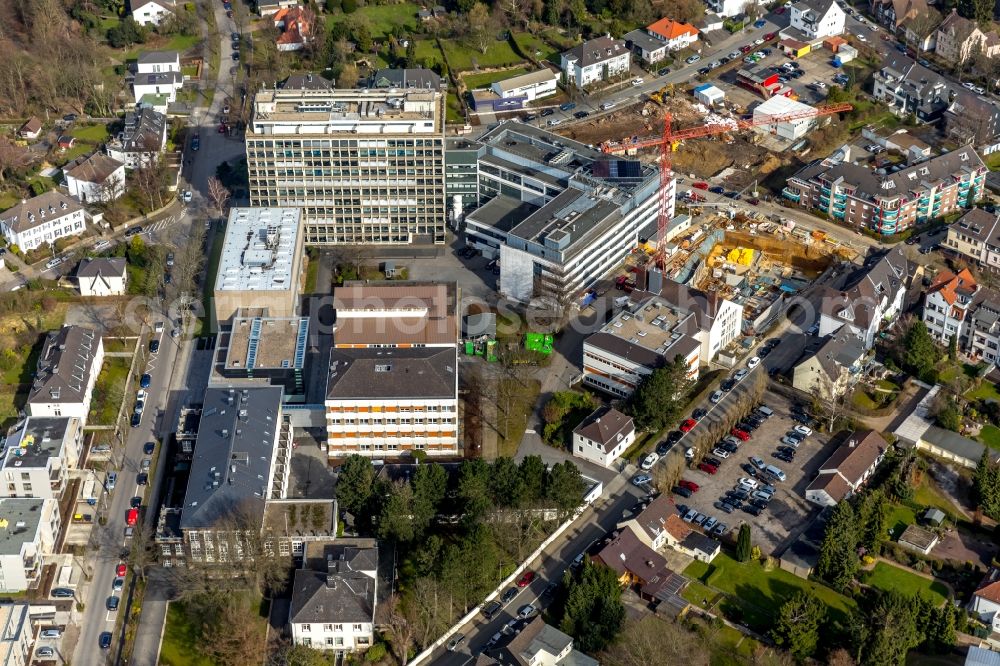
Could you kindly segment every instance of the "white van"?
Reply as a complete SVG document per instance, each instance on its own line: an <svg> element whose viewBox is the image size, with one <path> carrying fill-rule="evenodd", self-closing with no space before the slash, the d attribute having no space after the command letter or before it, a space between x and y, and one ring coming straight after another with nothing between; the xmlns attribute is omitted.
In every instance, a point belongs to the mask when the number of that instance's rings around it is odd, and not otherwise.
<svg viewBox="0 0 1000 666"><path fill-rule="evenodd" d="M776 478L780 481L784 482L786 480L786 476L784 472L779 468L775 466L769 464L765 466L764 471L770 474Z"/></svg>

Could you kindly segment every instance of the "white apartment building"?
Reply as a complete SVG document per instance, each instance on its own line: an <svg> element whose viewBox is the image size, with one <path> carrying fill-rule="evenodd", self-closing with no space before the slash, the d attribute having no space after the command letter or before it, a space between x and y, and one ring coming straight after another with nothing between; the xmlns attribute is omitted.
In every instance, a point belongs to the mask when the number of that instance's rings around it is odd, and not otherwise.
<svg viewBox="0 0 1000 666"><path fill-rule="evenodd" d="M781 31L781 36L805 43L811 44L821 41L827 37L837 36L843 33L845 28L846 15L842 8L833 0L802 0L792 5L789 11L790 15L790 28Z"/></svg>
<svg viewBox="0 0 1000 666"><path fill-rule="evenodd" d="M123 130L106 145L109 156L122 163L130 170L143 167L155 162L166 146L167 124L165 115L149 107L143 107L126 113Z"/></svg>
<svg viewBox="0 0 1000 666"><path fill-rule="evenodd" d="M574 429L572 439L573 455L606 467L611 467L618 459L635 441L635 427L631 418L611 407L602 407L590 415Z"/></svg>
<svg viewBox="0 0 1000 666"><path fill-rule="evenodd" d="M82 156L72 161L63 167L63 173L67 190L71 196L82 203L96 203L107 202L117 199L125 193L125 169L122 163L102 153L94 153L88 156Z"/></svg>
<svg viewBox="0 0 1000 666"><path fill-rule="evenodd" d="M76 325L65 325L58 331L53 331L48 334L39 357L35 377L29 392L26 408L28 416L76 417L85 425L95 385L103 363L104 351L101 336L93 329Z"/></svg>
<svg viewBox="0 0 1000 666"><path fill-rule="evenodd" d="M582 297L587 287L617 268L637 245L640 231L655 223L659 212L659 175L656 168L636 160L616 158L566 138L517 122L504 122L479 139L477 186L480 199L488 202L465 217L466 242L491 258L500 257L499 291L506 297L524 304L537 297L547 297L565 305ZM670 184L668 217L673 217L674 180Z"/></svg>
<svg viewBox="0 0 1000 666"><path fill-rule="evenodd" d="M706 0L708 8L711 12L723 18L727 18L743 14L747 4L747 0ZM759 1L755 4L761 4Z"/></svg>
<svg viewBox="0 0 1000 666"><path fill-rule="evenodd" d="M136 74L133 83L134 100L137 104L143 102L145 97L151 103L154 98L162 97L168 104L176 101L177 91L183 87L183 75L179 72L165 71L156 73L142 73Z"/></svg>
<svg viewBox="0 0 1000 666"><path fill-rule="evenodd" d="M58 503L55 499L25 498L2 498L0 502L0 592L21 592L38 586L42 575L44 557L53 553L61 526Z"/></svg>
<svg viewBox="0 0 1000 666"><path fill-rule="evenodd" d="M350 546L332 547L327 555L327 565L324 571L301 569L295 571L289 614L289 623L294 644L342 654L365 650L373 644L375 611L377 606L377 576L378 548L361 548Z"/></svg>
<svg viewBox="0 0 1000 666"><path fill-rule="evenodd" d="M952 336L958 341L964 339L969 333L970 312L974 307L979 286L969 269L963 269L957 275L948 270L943 270L936 275L926 293L922 318L929 332L940 344L948 345Z"/></svg>
<svg viewBox="0 0 1000 666"><path fill-rule="evenodd" d="M82 443L83 427L81 420L75 417L28 417L22 427L9 438L0 469L0 497L20 498L60 499L66 487L70 470L78 467Z"/></svg>
<svg viewBox="0 0 1000 666"><path fill-rule="evenodd" d="M33 636L28 604L23 602L0 604L0 666L26 666L31 663Z"/></svg>
<svg viewBox="0 0 1000 666"><path fill-rule="evenodd" d="M587 41L561 54L561 69L567 82L581 88L597 82L608 80L616 76L628 74L631 61L631 53L624 41L605 36Z"/></svg>
<svg viewBox="0 0 1000 666"><path fill-rule="evenodd" d="M507 98L524 97L529 102L556 94L557 90L558 76L547 67L539 70L493 83L490 89L501 98Z"/></svg>
<svg viewBox="0 0 1000 666"><path fill-rule="evenodd" d="M53 243L60 238L82 234L85 230L87 217L84 208L75 200L54 190L24 201L0 213L0 230L9 244L16 245L23 251L33 250L44 243Z"/></svg>
<svg viewBox="0 0 1000 666"><path fill-rule="evenodd" d="M833 506L856 493L867 481L884 458L889 445L877 431L852 431L844 441L821 466L816 476L806 489L806 499L821 506Z"/></svg>
<svg viewBox="0 0 1000 666"><path fill-rule="evenodd" d="M279 206L303 208L305 244L440 244L446 242L445 153L445 94L440 90L387 89L336 90L292 89L262 90L255 95L253 113L245 134L249 176L251 206Z"/></svg>
<svg viewBox="0 0 1000 666"><path fill-rule="evenodd" d="M458 450L458 410L456 285L393 282L349 285L334 291L334 306L337 316L325 399L329 457L340 458L353 453L376 458L400 456L417 449L431 455L454 455Z"/></svg>

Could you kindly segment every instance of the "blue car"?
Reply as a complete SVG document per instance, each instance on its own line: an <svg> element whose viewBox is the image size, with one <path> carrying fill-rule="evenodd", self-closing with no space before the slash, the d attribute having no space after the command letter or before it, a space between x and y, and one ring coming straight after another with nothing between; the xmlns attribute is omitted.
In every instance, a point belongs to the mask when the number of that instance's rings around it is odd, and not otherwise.
<svg viewBox="0 0 1000 666"><path fill-rule="evenodd" d="M150 387L151 383L151 376L148 374L143 374L140 379L140 388L146 389Z"/></svg>
<svg viewBox="0 0 1000 666"><path fill-rule="evenodd" d="M762 28L766 25L766 21L762 19L758 20L754 23L754 28L758 29Z"/></svg>
<svg viewBox="0 0 1000 666"><path fill-rule="evenodd" d="M99 637L99 645L101 649L106 649L110 648L112 640L112 634L109 632L102 632Z"/></svg>

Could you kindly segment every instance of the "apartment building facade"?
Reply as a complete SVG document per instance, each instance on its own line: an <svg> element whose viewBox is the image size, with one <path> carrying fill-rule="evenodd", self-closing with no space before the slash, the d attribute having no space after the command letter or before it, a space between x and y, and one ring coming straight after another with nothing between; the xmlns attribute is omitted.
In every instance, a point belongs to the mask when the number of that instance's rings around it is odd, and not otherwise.
<svg viewBox="0 0 1000 666"><path fill-rule="evenodd" d="M974 307L975 299L980 287L968 269L963 269L956 274L948 270L944 270L937 274L926 292L922 318L929 332L940 344L948 345L952 337L958 341L967 335L970 310Z"/></svg>
<svg viewBox="0 0 1000 666"><path fill-rule="evenodd" d="M8 441L0 470L0 497L27 497L60 500L67 486L69 471L78 466L82 445L83 423L77 417L28 417Z"/></svg>
<svg viewBox="0 0 1000 666"><path fill-rule="evenodd" d="M373 245L444 244L446 223L444 110L445 96L440 90L390 89L338 90L280 89L257 92L246 136L251 206L302 208L306 243L312 245L343 244Z"/></svg>
<svg viewBox="0 0 1000 666"><path fill-rule="evenodd" d="M862 166L830 159L819 160L807 166L791 177L782 193L784 197L807 209L820 211L835 220L857 229L868 229L884 235L896 234L911 227L971 206L984 195L987 168L972 146L965 146L951 152L911 166L895 173L882 175Z"/></svg>
<svg viewBox="0 0 1000 666"><path fill-rule="evenodd" d="M1000 217L977 207L970 210L963 216L947 227L947 235L942 245L948 250L977 263L980 268L992 272L1000 272Z"/></svg>
<svg viewBox="0 0 1000 666"><path fill-rule="evenodd" d="M86 213L83 207L75 200L54 190L21 202L0 214L0 231L9 244L16 245L23 251L34 250L44 243L53 244L57 239L83 234L86 229Z"/></svg>
<svg viewBox="0 0 1000 666"><path fill-rule="evenodd" d="M103 364L104 352L102 339L93 328L75 325L65 325L58 331L48 333L39 357L34 379L28 395L26 410L28 416L76 417L85 424L97 379Z"/></svg>
<svg viewBox="0 0 1000 666"><path fill-rule="evenodd" d="M561 54L561 68L567 82L581 88L628 73L631 60L631 53L624 40L614 39L605 35L585 42Z"/></svg>
<svg viewBox="0 0 1000 666"><path fill-rule="evenodd" d="M61 525L58 503L55 499L25 498L2 498L0 502L0 592L20 592L37 587L41 581L44 557L53 553Z"/></svg>
<svg viewBox="0 0 1000 666"><path fill-rule="evenodd" d="M34 635L30 618L28 603L22 602L0 604L0 663L4 666L26 666L31 663L32 649Z"/></svg>
<svg viewBox="0 0 1000 666"><path fill-rule="evenodd" d="M325 399L329 458L340 458L354 453L375 458L396 457L423 450L428 455L455 455L458 450L458 353L457 288L455 284L395 283L348 285L333 292L337 316Z"/></svg>

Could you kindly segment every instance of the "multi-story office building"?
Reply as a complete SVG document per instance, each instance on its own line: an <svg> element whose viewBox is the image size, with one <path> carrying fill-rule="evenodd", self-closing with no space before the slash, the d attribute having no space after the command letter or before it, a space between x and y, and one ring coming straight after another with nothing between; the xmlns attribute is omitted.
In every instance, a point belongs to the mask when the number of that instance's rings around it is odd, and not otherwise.
<svg viewBox="0 0 1000 666"><path fill-rule="evenodd" d="M881 234L891 235L925 222L971 206L983 196L987 168L972 146L966 146L914 165L894 173L882 175L862 166L830 159L816 161L789 178L782 195L804 208L820 211L857 229L869 229Z"/></svg>
<svg viewBox="0 0 1000 666"><path fill-rule="evenodd" d="M448 205L448 218L451 224L457 227L466 212L475 209L480 203L478 177L479 144L462 137L449 137L446 144L447 148L445 157L446 171L446 194Z"/></svg>
<svg viewBox="0 0 1000 666"><path fill-rule="evenodd" d="M69 470L78 467L83 433L82 421L75 417L28 417L8 441L7 447L2 463L0 487L0 497L32 497L46 499L60 499L67 484Z"/></svg>
<svg viewBox="0 0 1000 666"><path fill-rule="evenodd" d="M37 587L41 579L44 556L53 554L61 524L58 504L55 499L25 498L0 498L0 592L18 592Z"/></svg>
<svg viewBox="0 0 1000 666"><path fill-rule="evenodd" d="M265 310L242 309L233 317L231 325L222 328L218 337L217 349L210 383L234 384L238 380L244 380L246 385L270 384L283 386L284 392L283 399L287 402L301 402L305 395L305 371L309 329L309 317L269 317Z"/></svg>
<svg viewBox="0 0 1000 666"><path fill-rule="evenodd" d="M388 283L356 285L336 289L334 295L337 318L327 386L326 404L329 457L338 458L355 453L376 458L395 457L414 451L424 451L429 455L455 455L458 447L458 415L456 285Z"/></svg>
<svg viewBox="0 0 1000 666"><path fill-rule="evenodd" d="M479 142L478 175L479 197L488 202L465 217L466 241L488 256L500 257L499 291L511 299L525 303L537 296L550 296L567 303L582 295L586 288L620 264L636 245L641 230L654 223L659 213L659 175L656 167L635 160L619 159L560 136L517 122L506 122L482 136ZM674 184L672 180L667 197L669 203L668 216L673 218Z"/></svg>
<svg viewBox="0 0 1000 666"><path fill-rule="evenodd" d="M444 243L446 226L444 109L445 97L441 90L405 89L314 90L310 89L282 89L257 92L246 136L251 206L293 206L303 209L306 244L377 244Z"/></svg>

